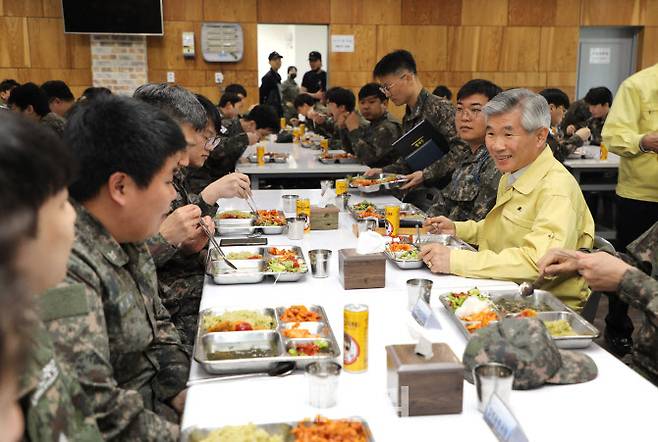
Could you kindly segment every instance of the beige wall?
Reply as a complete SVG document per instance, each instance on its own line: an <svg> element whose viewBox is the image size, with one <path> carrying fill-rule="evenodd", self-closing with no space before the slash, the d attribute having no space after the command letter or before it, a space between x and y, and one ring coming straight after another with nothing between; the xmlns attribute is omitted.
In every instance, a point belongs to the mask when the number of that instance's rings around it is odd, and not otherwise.
<svg viewBox="0 0 658 442"><path fill-rule="evenodd" d="M330 24L330 34L355 34L355 53L330 53L330 83L357 89L371 78L371 71L378 58L393 49L406 48L415 54L421 79L429 89L442 82L455 90L468 79L480 77L491 79L503 87L522 86L538 89L550 86L563 88L573 99L576 78L579 26L644 26L640 39L639 67L646 67L658 61L658 0L316 0L309 2L286 0L164 0L165 37L147 37L149 81L165 81L167 71L174 70L178 83L216 100L220 93L214 82L214 71L222 70L226 83L241 82L248 88L250 104L257 100L257 66L256 23L287 23ZM14 77L21 81L33 80L39 82L54 78L67 79L76 94L91 83L89 36L64 35L59 0L0 0L0 77ZM244 58L240 63L207 64L200 54L200 28L203 21L241 22L245 36ZM193 60L183 59L181 48L182 31L195 31L197 55Z"/></svg>

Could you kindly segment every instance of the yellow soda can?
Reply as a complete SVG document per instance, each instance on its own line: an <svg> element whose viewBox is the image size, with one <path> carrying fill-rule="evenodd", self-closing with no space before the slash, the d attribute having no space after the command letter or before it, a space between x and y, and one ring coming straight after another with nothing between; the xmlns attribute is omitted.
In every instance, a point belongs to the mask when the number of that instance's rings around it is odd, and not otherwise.
<svg viewBox="0 0 658 442"><path fill-rule="evenodd" d="M337 179L335 182L336 195L339 196L347 192L348 188L348 183L346 179Z"/></svg>
<svg viewBox="0 0 658 442"><path fill-rule="evenodd" d="M324 138L320 141L320 146L323 153L324 154L328 154L329 146L329 144L328 139Z"/></svg>
<svg viewBox="0 0 658 442"><path fill-rule="evenodd" d="M299 143L300 139L300 129L299 127L295 127L293 130L293 143Z"/></svg>
<svg viewBox="0 0 658 442"><path fill-rule="evenodd" d="M305 133L305 125L306 124L302 123L299 125L300 131L300 136L304 135Z"/></svg>
<svg viewBox="0 0 658 442"><path fill-rule="evenodd" d="M286 118L285 117L281 117L280 120L280 129L283 130L286 128L287 124Z"/></svg>
<svg viewBox="0 0 658 442"><path fill-rule="evenodd" d="M264 166L265 162L265 146L261 144L258 144L256 149L257 153L257 164L260 166Z"/></svg>
<svg viewBox="0 0 658 442"><path fill-rule="evenodd" d="M603 161L607 160L608 156L608 150L604 143L601 143L600 146L600 160L604 160Z"/></svg>
<svg viewBox="0 0 658 442"><path fill-rule="evenodd" d="M305 221L304 226L304 233L310 233L310 199L298 199L296 203L296 215L299 217L304 217Z"/></svg>
<svg viewBox="0 0 658 442"><path fill-rule="evenodd" d="M397 236L398 234L400 222L400 207L396 205L385 206L385 223L386 231L387 235L392 236Z"/></svg>
<svg viewBox="0 0 658 442"><path fill-rule="evenodd" d="M344 357L343 366L344 370L353 373L365 372L368 367L368 321L369 311L367 305L359 304L349 304L344 307Z"/></svg>

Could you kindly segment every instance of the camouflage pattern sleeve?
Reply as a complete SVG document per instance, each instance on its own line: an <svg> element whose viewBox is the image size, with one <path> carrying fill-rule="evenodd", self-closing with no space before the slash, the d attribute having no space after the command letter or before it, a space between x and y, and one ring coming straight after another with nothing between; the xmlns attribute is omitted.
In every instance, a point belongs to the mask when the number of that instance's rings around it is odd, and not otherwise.
<svg viewBox="0 0 658 442"><path fill-rule="evenodd" d="M480 188L477 196L474 202L473 207L468 219L476 221L483 220L488 213L495 205L497 197L497 193L501 175L500 171L495 166L495 162L489 157L484 169L480 172Z"/></svg>
<svg viewBox="0 0 658 442"><path fill-rule="evenodd" d="M424 186L430 186L450 176L455 171L462 159L464 153L468 146L460 140L456 140L451 145L449 152L440 159L427 167L423 171Z"/></svg>
<svg viewBox="0 0 658 442"><path fill-rule="evenodd" d="M203 216L209 216L214 217L218 209L217 204L208 204L200 195L193 193L188 193L190 203L198 206L201 210Z"/></svg>
<svg viewBox="0 0 658 442"><path fill-rule="evenodd" d="M175 246L171 244L159 233L158 234L148 239L146 243L155 263L156 267L159 268L166 264L171 259L175 256L178 250Z"/></svg>
<svg viewBox="0 0 658 442"><path fill-rule="evenodd" d="M647 273L651 273L651 268L653 271L653 276L658 276L658 220L654 225L633 242L627 246L627 250L635 259L638 264L636 266L649 270Z"/></svg>
<svg viewBox="0 0 658 442"><path fill-rule="evenodd" d="M602 141L602 130L605 123L605 118L590 118L587 123L587 125L591 132L590 144L595 145L600 145Z"/></svg>
<svg viewBox="0 0 658 442"><path fill-rule="evenodd" d="M177 441L180 428L146 409L141 394L137 391L120 388L115 379L110 355L109 342L100 292L91 274L83 271L84 264L72 258L73 267L81 271L69 272L65 281L62 285L70 290L84 290L89 310L87 314L56 318L46 322L57 352L76 372L78 381L87 395L96 417L97 424L105 439L112 440Z"/></svg>
<svg viewBox="0 0 658 442"><path fill-rule="evenodd" d="M153 387L158 397L165 398L172 398L186 388L186 382L189 376L190 359L181 342L179 334L172 322L168 312L157 293L153 297L153 306L157 328L157 335L148 352L156 358L160 366Z"/></svg>
<svg viewBox="0 0 658 442"><path fill-rule="evenodd" d="M364 163L370 167L382 167L394 163L399 157L397 150L392 144L400 137L401 132L400 125L387 120L380 123L375 127L360 127L348 133L351 143L353 153Z"/></svg>
<svg viewBox="0 0 658 442"><path fill-rule="evenodd" d="M575 151L575 149L583 145L583 141L578 135L574 135L569 138L565 140L559 138L549 133L547 139L547 143L551 149L555 158L562 164L568 157L571 154Z"/></svg>
<svg viewBox="0 0 658 442"><path fill-rule="evenodd" d="M412 172L406 162L403 158L399 158L393 163L383 167L383 172L387 173L404 174L408 174Z"/></svg>

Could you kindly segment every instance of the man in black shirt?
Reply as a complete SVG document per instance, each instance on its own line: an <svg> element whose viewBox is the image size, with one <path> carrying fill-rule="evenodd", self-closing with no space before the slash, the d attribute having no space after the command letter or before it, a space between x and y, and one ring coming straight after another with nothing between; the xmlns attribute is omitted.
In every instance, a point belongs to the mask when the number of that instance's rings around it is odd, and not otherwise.
<svg viewBox="0 0 658 442"><path fill-rule="evenodd" d="M269 54L268 58L271 68L262 78L262 82L259 91L259 102L261 105L265 104L273 107L277 113L278 117L282 117L283 113L281 94L281 76L276 72L280 69L282 62L281 63L282 56L277 52L275 51Z"/></svg>
<svg viewBox="0 0 658 442"><path fill-rule="evenodd" d="M317 100L321 102L327 89L327 75L326 71L322 70L322 61L321 54L316 51L309 52L309 63L311 70L305 73L302 81L301 88L301 93L307 93Z"/></svg>

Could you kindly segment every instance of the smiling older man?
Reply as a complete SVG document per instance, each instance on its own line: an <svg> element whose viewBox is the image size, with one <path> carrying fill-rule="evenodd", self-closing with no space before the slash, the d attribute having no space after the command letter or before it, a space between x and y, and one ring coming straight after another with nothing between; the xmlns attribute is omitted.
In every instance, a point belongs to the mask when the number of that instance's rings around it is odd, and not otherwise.
<svg viewBox="0 0 658 442"><path fill-rule="evenodd" d="M518 282L534 280L539 274L537 262L551 247L561 247L569 249L588 248L592 246L594 234L594 223L577 182L571 175L553 156L546 143L550 122L550 114L547 101L542 97L526 89L513 89L499 94L483 107L487 120L485 143L499 170L504 174L499 183L496 205L482 221L454 222L445 217L436 217L431 230L455 235L467 242L478 246L480 251L452 250L436 243L422 247L423 259L434 273L451 273L463 276L500 279ZM590 293L586 283L578 274L548 280L541 288L551 291L572 307L580 309Z"/></svg>

